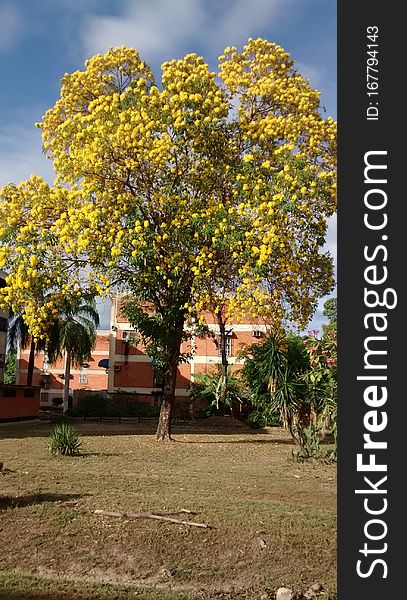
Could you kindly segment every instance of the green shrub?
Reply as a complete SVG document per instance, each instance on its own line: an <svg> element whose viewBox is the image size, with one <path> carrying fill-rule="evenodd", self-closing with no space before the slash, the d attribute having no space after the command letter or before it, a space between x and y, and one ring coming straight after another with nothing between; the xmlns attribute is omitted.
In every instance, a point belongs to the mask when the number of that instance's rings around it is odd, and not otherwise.
<svg viewBox="0 0 407 600"><path fill-rule="evenodd" d="M134 404L129 407L129 416L150 417L158 417L160 412L160 408L149 404L141 403L139 404Z"/></svg>
<svg viewBox="0 0 407 600"><path fill-rule="evenodd" d="M248 416L246 422L248 426L254 429L256 429L261 428L266 426L266 420L263 414L258 411L252 411Z"/></svg>
<svg viewBox="0 0 407 600"><path fill-rule="evenodd" d="M246 421L247 425L254 429L256 429L268 426L272 426L277 427L282 425L281 417L277 414L269 410L266 411L258 409L254 409L248 416Z"/></svg>
<svg viewBox="0 0 407 600"><path fill-rule="evenodd" d="M81 443L79 434L77 434L71 425L67 423L62 423L55 426L55 427L51 433L48 445L48 448L51 453L57 455L63 455L68 456L79 455Z"/></svg>
<svg viewBox="0 0 407 600"><path fill-rule="evenodd" d="M107 414L108 410L107 410L109 401L106 397L100 394L91 394L93 395L82 396L79 401L77 405L73 408L74 414L73 416L97 417L104 416L112 416Z"/></svg>
<svg viewBox="0 0 407 600"><path fill-rule="evenodd" d="M201 409L195 413L194 414L195 419L198 420L202 420L208 418L213 415L215 414L216 410L211 406L207 407L209 408L205 408Z"/></svg>

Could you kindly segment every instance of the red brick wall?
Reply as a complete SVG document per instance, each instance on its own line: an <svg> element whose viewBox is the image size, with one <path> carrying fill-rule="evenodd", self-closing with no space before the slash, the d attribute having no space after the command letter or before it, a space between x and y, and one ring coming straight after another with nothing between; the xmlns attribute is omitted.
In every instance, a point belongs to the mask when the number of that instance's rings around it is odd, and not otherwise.
<svg viewBox="0 0 407 600"><path fill-rule="evenodd" d="M0 386L0 421L27 418L37 418L39 413L39 405L40 391L39 389L14 386ZM15 394L15 396L9 397L8 395L10 392ZM35 394L34 396L28 395L30 392Z"/></svg>
<svg viewBox="0 0 407 600"><path fill-rule="evenodd" d="M153 369L150 362L132 362L116 362L116 366L120 367L120 371L114 373L114 387L119 388L132 388L136 387L141 388L153 388ZM189 364L182 364L178 366L176 388L179 389L187 389L189 386L190 372L190 368Z"/></svg>
<svg viewBox="0 0 407 600"><path fill-rule="evenodd" d="M98 367L99 360L109 358L109 334L105 334L99 333L96 340L96 344L91 357L87 362L88 368L80 368L76 366L71 366L70 386L71 390L80 389L102 389L106 390L108 386L108 375L104 368ZM64 369L64 358L60 358L54 364L50 365L47 388L43 388L42 403L50 403L54 397L61 397L64 381L63 377ZM17 384L26 384L29 354L29 349L20 351L20 357L17 367ZM43 352L35 355L33 379L33 385L42 387L44 358ZM80 381L80 375L87 376L87 382Z"/></svg>
<svg viewBox="0 0 407 600"><path fill-rule="evenodd" d="M120 371L114 373L114 386L123 388L130 387L142 387L153 388L153 370L150 362L116 362L115 366L120 367Z"/></svg>

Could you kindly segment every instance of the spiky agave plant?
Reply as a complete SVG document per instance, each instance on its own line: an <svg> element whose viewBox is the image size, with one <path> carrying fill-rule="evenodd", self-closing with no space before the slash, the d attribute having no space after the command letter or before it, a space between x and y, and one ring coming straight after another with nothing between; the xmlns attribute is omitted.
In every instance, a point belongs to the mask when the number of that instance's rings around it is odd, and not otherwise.
<svg viewBox="0 0 407 600"><path fill-rule="evenodd" d="M80 452L81 442L79 434L75 431L71 425L66 423L63 423L56 426L51 433L48 444L48 448L51 453L55 455L61 455L70 456L79 455Z"/></svg>

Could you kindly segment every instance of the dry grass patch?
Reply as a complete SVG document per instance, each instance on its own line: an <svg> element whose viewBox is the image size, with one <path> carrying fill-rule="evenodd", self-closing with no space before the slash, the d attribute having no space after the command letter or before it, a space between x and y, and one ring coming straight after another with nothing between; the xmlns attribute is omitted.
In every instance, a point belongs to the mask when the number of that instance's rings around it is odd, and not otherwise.
<svg viewBox="0 0 407 600"><path fill-rule="evenodd" d="M257 598L257 592L275 589L281 585L304 589L319 581L326 589L325 600L335 597L336 565L336 466L311 462L300 464L291 459L292 446L286 433L279 429L257 434L245 429L215 434L194 430L176 430L174 443L159 443L138 424L78 424L82 437L84 455L79 457L51 457L45 449L50 427L45 424L0 426L0 456L6 467L20 471L0 478L0 561L4 572L40 576L48 582L57 577L131 587L133 591L148 587L152 595L159 588L162 599L195 598L212 598L212 590L221 590L235 598ZM183 508L198 512L191 520L209 523L214 529L200 529L151 520L127 520L96 516L95 509L130 512L179 510ZM157 597L144 595L147 600ZM88 595L94 599L104 596Z"/></svg>

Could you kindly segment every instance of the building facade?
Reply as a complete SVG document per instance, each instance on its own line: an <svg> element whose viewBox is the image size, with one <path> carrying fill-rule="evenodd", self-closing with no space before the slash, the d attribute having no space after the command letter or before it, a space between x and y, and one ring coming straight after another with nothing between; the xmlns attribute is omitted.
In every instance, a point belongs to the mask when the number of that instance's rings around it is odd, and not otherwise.
<svg viewBox="0 0 407 600"><path fill-rule="evenodd" d="M88 363L71 370L70 392L73 396L75 390L107 391L111 393L117 392L134 394L140 402L157 403L162 390L160 379L151 359L146 353L141 338L120 311L120 297L116 297L112 302L109 331L99 331L95 348ZM208 373L222 360L216 342L219 337L219 327L210 313L205 313L205 322L213 335L195 336L181 347L181 353L191 353L192 357L187 363L181 363L178 368L175 394L181 404L188 401L190 385L195 373ZM263 339L267 330L266 323L247 321L236 323L228 321L227 328L226 351L232 371L238 370L244 364L238 353L248 346ZM52 365L47 364L45 356L41 353L35 356L33 384L41 387L41 406L50 406L58 398L62 398L64 379L64 360ZM17 384L25 384L28 365L29 351L20 349L17 356L18 360Z"/></svg>
<svg viewBox="0 0 407 600"><path fill-rule="evenodd" d="M99 366L99 362L109 359L109 348L112 336L110 331L98 331L95 347L88 362L76 367L71 367L70 378L70 395L73 396L75 390L81 389L90 391L101 390L107 390L108 376L106 368ZM54 400L62 399L64 383L64 376L65 362L63 358L50 366L44 353L40 352L34 356L33 386L41 387L40 402L42 407L52 406ZM17 354L17 362L16 385L22 385L26 384L30 348L23 349L19 348Z"/></svg>
<svg viewBox="0 0 407 600"><path fill-rule="evenodd" d="M132 392L146 400L162 390L151 360L145 353L145 349L140 338L120 311L120 299L116 298L112 304L111 315L111 327L114 337L110 346L108 392ZM217 364L221 364L221 358L216 342L219 337L219 327L216 323L211 313L204 313L205 322L213 335L195 336L188 342L184 342L181 348L181 353L192 353L192 358L186 363L181 363L178 367L175 396L182 400L187 400L191 382L195 373L209 373ZM239 323L228 322L227 327L226 351L232 372L241 368L244 361L239 357L239 353L251 344L261 341L267 330L266 324L247 320Z"/></svg>

